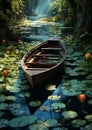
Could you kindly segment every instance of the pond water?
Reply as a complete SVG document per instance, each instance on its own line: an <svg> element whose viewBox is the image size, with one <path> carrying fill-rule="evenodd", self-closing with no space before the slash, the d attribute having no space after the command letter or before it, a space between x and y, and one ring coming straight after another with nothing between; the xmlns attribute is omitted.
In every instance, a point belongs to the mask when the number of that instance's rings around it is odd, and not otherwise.
<svg viewBox="0 0 92 130"><path fill-rule="evenodd" d="M90 61L86 61L84 55L87 50L85 48L85 52L81 52L75 49L76 44L70 42L72 35L64 36L61 31L63 24L51 22L47 22L41 18L42 19L33 21L31 17L27 22L28 26L23 24L20 29L21 37L24 42L15 43L8 46L2 46L0 53L0 68L1 72L2 72L5 67L9 70L9 74L6 78L1 74L0 83L0 129L11 130L16 129L14 130L19 130L21 129L26 130L30 129L31 130L35 129L36 130L45 130L43 129L50 130L91 130L92 126L92 71L90 65ZM44 86L43 88L32 89L26 78L24 73L20 65L20 61L23 55L32 47L36 45L40 42L47 40L52 37L57 37L64 41L67 48L67 56L64 67L64 72L52 81ZM6 54L7 47L9 51L10 49L10 54ZM81 99L80 96L81 94L83 94Z"/></svg>

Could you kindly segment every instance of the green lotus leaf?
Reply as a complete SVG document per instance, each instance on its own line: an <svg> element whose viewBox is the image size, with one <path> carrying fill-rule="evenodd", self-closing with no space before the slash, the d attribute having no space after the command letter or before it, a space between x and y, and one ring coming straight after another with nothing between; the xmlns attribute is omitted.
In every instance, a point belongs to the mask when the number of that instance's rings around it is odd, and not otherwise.
<svg viewBox="0 0 92 130"><path fill-rule="evenodd" d="M30 93L28 92L26 92L24 93L25 97L29 98L30 97Z"/></svg>
<svg viewBox="0 0 92 130"><path fill-rule="evenodd" d="M8 106L10 110L12 110L21 108L21 105L17 103L11 103L13 104L9 104L9 106Z"/></svg>
<svg viewBox="0 0 92 130"><path fill-rule="evenodd" d="M92 122L92 115L91 114L86 116L85 115L85 119L89 122Z"/></svg>
<svg viewBox="0 0 92 130"><path fill-rule="evenodd" d="M20 88L19 88L15 86L8 86L5 88L9 91L13 93L20 92Z"/></svg>
<svg viewBox="0 0 92 130"><path fill-rule="evenodd" d="M5 100L10 100L15 101L17 98L14 96L5 96Z"/></svg>
<svg viewBox="0 0 92 130"><path fill-rule="evenodd" d="M36 123L38 124L33 124L29 126L29 130L50 130L43 124L45 123Z"/></svg>
<svg viewBox="0 0 92 130"><path fill-rule="evenodd" d="M86 124L86 121L81 119L75 119L77 120L74 120L70 123L74 126L72 127L80 127Z"/></svg>
<svg viewBox="0 0 92 130"><path fill-rule="evenodd" d="M24 98L25 98L25 95L21 93L20 95L19 93L19 97Z"/></svg>
<svg viewBox="0 0 92 130"><path fill-rule="evenodd" d="M64 111L62 114L62 116L66 119L70 119L74 118L78 116L78 114L74 111L68 110L70 111Z"/></svg>
<svg viewBox="0 0 92 130"><path fill-rule="evenodd" d="M92 130L92 123L89 124L82 127L81 126L81 130Z"/></svg>
<svg viewBox="0 0 92 130"><path fill-rule="evenodd" d="M48 127L53 127L57 125L58 124L57 120L53 119L49 119L45 121L44 124Z"/></svg>
<svg viewBox="0 0 92 130"><path fill-rule="evenodd" d="M0 97L0 102L4 102L5 100L5 96L1 94Z"/></svg>
<svg viewBox="0 0 92 130"><path fill-rule="evenodd" d="M25 116L13 118L14 119L10 120L9 125L11 127L23 127L33 123L35 123L35 122L37 119L37 117L32 115L28 116Z"/></svg>
<svg viewBox="0 0 92 130"><path fill-rule="evenodd" d="M8 108L8 104L4 103L0 103L0 110L4 110Z"/></svg>
<svg viewBox="0 0 92 130"><path fill-rule="evenodd" d="M88 99L88 104L92 105L92 99L90 99L89 101Z"/></svg>
<svg viewBox="0 0 92 130"><path fill-rule="evenodd" d="M51 100L58 100L62 97L57 95L56 95L55 95L48 96L48 99Z"/></svg>
<svg viewBox="0 0 92 130"><path fill-rule="evenodd" d="M87 88L87 90L85 94L88 95L86 96L91 98L92 96L92 88Z"/></svg>
<svg viewBox="0 0 92 130"><path fill-rule="evenodd" d="M67 90L63 90L63 94L69 96L75 96L81 94L81 91L80 90L76 91L75 90L71 88L72 89Z"/></svg>
<svg viewBox="0 0 92 130"><path fill-rule="evenodd" d="M4 76L0 77L0 82L3 82L4 81L4 77L2 77Z"/></svg>
<svg viewBox="0 0 92 130"><path fill-rule="evenodd" d="M22 110L18 108L19 109L12 109L11 112L13 115L18 115L16 116L26 114L26 111Z"/></svg>
<svg viewBox="0 0 92 130"><path fill-rule="evenodd" d="M33 107L37 107L41 105L41 101L31 101L30 103L29 101L29 106Z"/></svg>
<svg viewBox="0 0 92 130"><path fill-rule="evenodd" d="M66 107L64 103L60 102L56 103L52 103L51 105L51 109L55 110L58 109L64 109Z"/></svg>
<svg viewBox="0 0 92 130"><path fill-rule="evenodd" d="M9 122L9 120L5 119L0 119L0 128L3 129L1 128L6 128L8 126Z"/></svg>

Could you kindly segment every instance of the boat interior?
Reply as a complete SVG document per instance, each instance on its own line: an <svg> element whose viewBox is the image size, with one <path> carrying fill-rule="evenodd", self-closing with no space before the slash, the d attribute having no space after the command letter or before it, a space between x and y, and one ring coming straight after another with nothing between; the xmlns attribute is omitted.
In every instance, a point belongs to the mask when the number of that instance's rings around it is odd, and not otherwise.
<svg viewBox="0 0 92 130"><path fill-rule="evenodd" d="M36 50L31 54L30 55L27 59L26 57L25 65L27 69L35 69L40 68L38 69L43 68L49 68L54 66L60 62L61 62L63 58L63 54L61 46L58 44L59 45L55 44L54 43L54 47L53 44L49 44L49 46L46 44L40 48Z"/></svg>

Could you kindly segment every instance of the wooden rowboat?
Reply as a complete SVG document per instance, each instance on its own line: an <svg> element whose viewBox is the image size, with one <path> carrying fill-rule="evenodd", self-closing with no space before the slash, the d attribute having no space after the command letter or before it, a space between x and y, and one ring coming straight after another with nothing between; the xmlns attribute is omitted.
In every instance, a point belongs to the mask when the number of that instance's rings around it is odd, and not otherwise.
<svg viewBox="0 0 92 130"><path fill-rule="evenodd" d="M50 39L44 42L39 44L32 49L23 56L21 63L22 68L24 71L28 80L31 84L32 87L36 87L39 86L43 83L47 82L48 80L53 78L56 74L59 74L60 70L62 70L63 63L66 57L66 49L64 45L60 40L56 39Z"/></svg>

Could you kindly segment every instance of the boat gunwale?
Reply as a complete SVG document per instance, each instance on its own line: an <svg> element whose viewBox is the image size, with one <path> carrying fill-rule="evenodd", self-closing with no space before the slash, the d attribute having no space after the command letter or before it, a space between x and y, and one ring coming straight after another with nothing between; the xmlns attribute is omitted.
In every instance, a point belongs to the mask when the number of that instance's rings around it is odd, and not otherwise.
<svg viewBox="0 0 92 130"><path fill-rule="evenodd" d="M24 62L28 56L32 54L35 50L46 44L47 44L48 41L50 42L51 41L55 41L59 43L60 45L64 50L63 57L62 61L51 67L39 72L39 73L32 75L30 73L30 76L33 76L38 75L42 73L48 72L48 71L52 70L62 64L66 57L66 48L64 44L59 40L55 39L57 40L54 39L50 39L52 40L48 40L47 41L40 43L27 52L23 57L21 63L23 69L29 76L28 69L26 70L24 67ZM65 53L65 54L64 55L64 53ZM29 70L30 72L30 69Z"/></svg>

